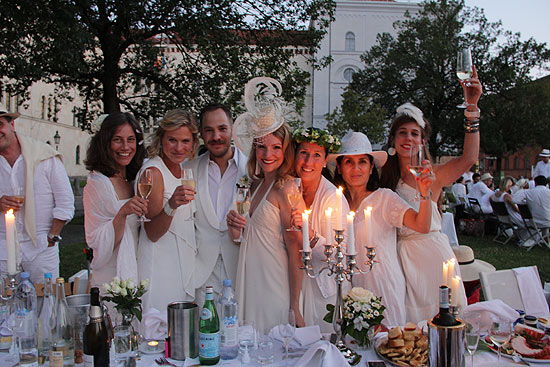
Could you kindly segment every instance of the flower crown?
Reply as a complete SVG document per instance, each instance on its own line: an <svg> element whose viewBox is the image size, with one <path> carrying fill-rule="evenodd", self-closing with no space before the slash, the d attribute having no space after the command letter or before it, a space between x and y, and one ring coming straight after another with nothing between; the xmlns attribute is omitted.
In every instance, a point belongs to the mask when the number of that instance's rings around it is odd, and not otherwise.
<svg viewBox="0 0 550 367"><path fill-rule="evenodd" d="M328 149L328 153L338 153L341 147L341 142L339 138L335 136L330 134L325 130L320 129L312 127L307 128L300 128L294 131L293 136L293 140L298 144L305 142L313 143Z"/></svg>

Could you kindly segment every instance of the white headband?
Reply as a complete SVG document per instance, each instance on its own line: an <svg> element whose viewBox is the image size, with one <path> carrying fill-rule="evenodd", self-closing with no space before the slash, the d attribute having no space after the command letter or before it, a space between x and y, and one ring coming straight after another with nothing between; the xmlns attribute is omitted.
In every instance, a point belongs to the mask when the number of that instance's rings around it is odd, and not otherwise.
<svg viewBox="0 0 550 367"><path fill-rule="evenodd" d="M410 117L414 119L421 128L424 129L425 127L425 122L423 118L423 112L417 107L408 102L398 107L396 111L398 116L399 115L405 115Z"/></svg>

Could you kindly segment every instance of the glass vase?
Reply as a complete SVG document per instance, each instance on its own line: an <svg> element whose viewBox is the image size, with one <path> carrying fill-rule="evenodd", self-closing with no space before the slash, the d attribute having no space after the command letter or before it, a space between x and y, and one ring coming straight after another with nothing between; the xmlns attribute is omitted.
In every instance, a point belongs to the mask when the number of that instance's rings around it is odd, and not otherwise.
<svg viewBox="0 0 550 367"><path fill-rule="evenodd" d="M356 341L358 350L366 350L371 346L372 342L374 339L374 327L369 327L369 328L366 333L364 333L362 338L356 339L354 340Z"/></svg>
<svg viewBox="0 0 550 367"><path fill-rule="evenodd" d="M131 349L134 357L139 358L140 356L139 346L141 341L141 335L136 331L135 324L135 315L128 310L123 309L119 311L120 313L120 325L128 326L130 328L131 338Z"/></svg>

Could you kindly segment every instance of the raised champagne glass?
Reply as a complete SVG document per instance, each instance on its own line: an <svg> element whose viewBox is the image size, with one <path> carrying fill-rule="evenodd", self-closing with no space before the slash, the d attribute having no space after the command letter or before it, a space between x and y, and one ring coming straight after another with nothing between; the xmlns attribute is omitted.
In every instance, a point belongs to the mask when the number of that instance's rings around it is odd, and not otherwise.
<svg viewBox="0 0 550 367"><path fill-rule="evenodd" d="M300 178L291 179L291 184L287 194L287 197L292 211L296 210L297 207L302 199L302 186ZM301 230L294 225L290 228L287 228L286 231L299 231Z"/></svg>
<svg viewBox="0 0 550 367"><path fill-rule="evenodd" d="M410 150L410 159L409 164L407 167L410 173L415 176L415 185L416 193L415 200L420 200L418 183L417 179L422 175L424 169L422 163L424 159L424 147L421 143L416 145L412 144Z"/></svg>
<svg viewBox="0 0 550 367"><path fill-rule="evenodd" d="M196 189L196 181L195 181L192 169L188 168L184 168L184 167L183 163L180 163L181 175L181 182L182 186L187 186L192 187L195 192ZM190 215L184 220L186 221L190 221L194 220L194 216ZM190 207L189 210L193 210Z"/></svg>
<svg viewBox="0 0 550 367"><path fill-rule="evenodd" d="M473 73L471 52L470 48L466 47L467 48L462 48L458 50L457 57L457 66L456 73L458 78L463 81L468 79L472 77ZM468 105L466 101L462 102L464 103L457 105L458 108L465 109Z"/></svg>
<svg viewBox="0 0 550 367"><path fill-rule="evenodd" d="M247 187L239 187L237 188L236 199L236 203L237 211L241 216L245 216L249 213L250 205L249 188ZM242 230L241 233L237 242L241 243L242 239Z"/></svg>
<svg viewBox="0 0 550 367"><path fill-rule="evenodd" d="M138 184L138 192L142 198L147 200L152 190L153 182L153 177L151 169L145 169L139 179ZM150 220L145 217L145 215L142 215L139 220L142 222L149 222Z"/></svg>

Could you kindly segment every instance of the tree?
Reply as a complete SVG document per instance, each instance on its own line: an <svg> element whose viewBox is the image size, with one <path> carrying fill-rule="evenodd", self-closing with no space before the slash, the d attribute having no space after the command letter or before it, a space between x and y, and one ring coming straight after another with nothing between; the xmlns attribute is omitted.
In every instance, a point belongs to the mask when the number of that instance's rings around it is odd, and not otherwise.
<svg viewBox="0 0 550 367"><path fill-rule="evenodd" d="M523 102L522 98L511 97L532 80L531 72L537 67L547 71L550 52L545 46L532 40L521 41L519 35L504 31L500 22L494 23L488 22L482 10L466 8L461 0L425 1L416 15L406 14L405 19L396 23L397 39L386 33L378 36L377 44L362 56L365 68L354 75L351 88L361 95L372 99L373 103L378 103L392 114L400 104L408 101L420 107L433 127L433 133L429 141L431 152L434 156L459 151L463 140L463 115L456 110L456 105L462 102L462 91L455 73L456 55L459 47L470 46L475 64L484 87L485 94L479 104L482 110L481 131L481 144L486 153L501 156L504 152L516 149L536 139L537 131L527 115L521 116L525 108L512 108ZM521 135L515 135L518 119L525 123L521 128ZM529 114L536 112L532 102Z"/></svg>
<svg viewBox="0 0 550 367"><path fill-rule="evenodd" d="M196 111L206 103L222 101L234 106L241 96L245 82L255 76L264 75L276 77L282 82L285 98L301 108L309 80L309 73L299 68L294 57L297 49L313 55L331 19L333 3L329 0L218 0L202 1L180 0L130 0L122 2L114 0L15 0L0 2L0 74L3 78L3 88L23 96L31 84L39 80L55 84L59 96L67 97L70 89L76 87L84 103L83 117L103 112L108 113L122 109L133 112L137 117L149 119L159 118L167 109L179 107ZM177 51L176 55L167 52L166 44ZM309 26L310 22L317 24L315 28Z"/></svg>

